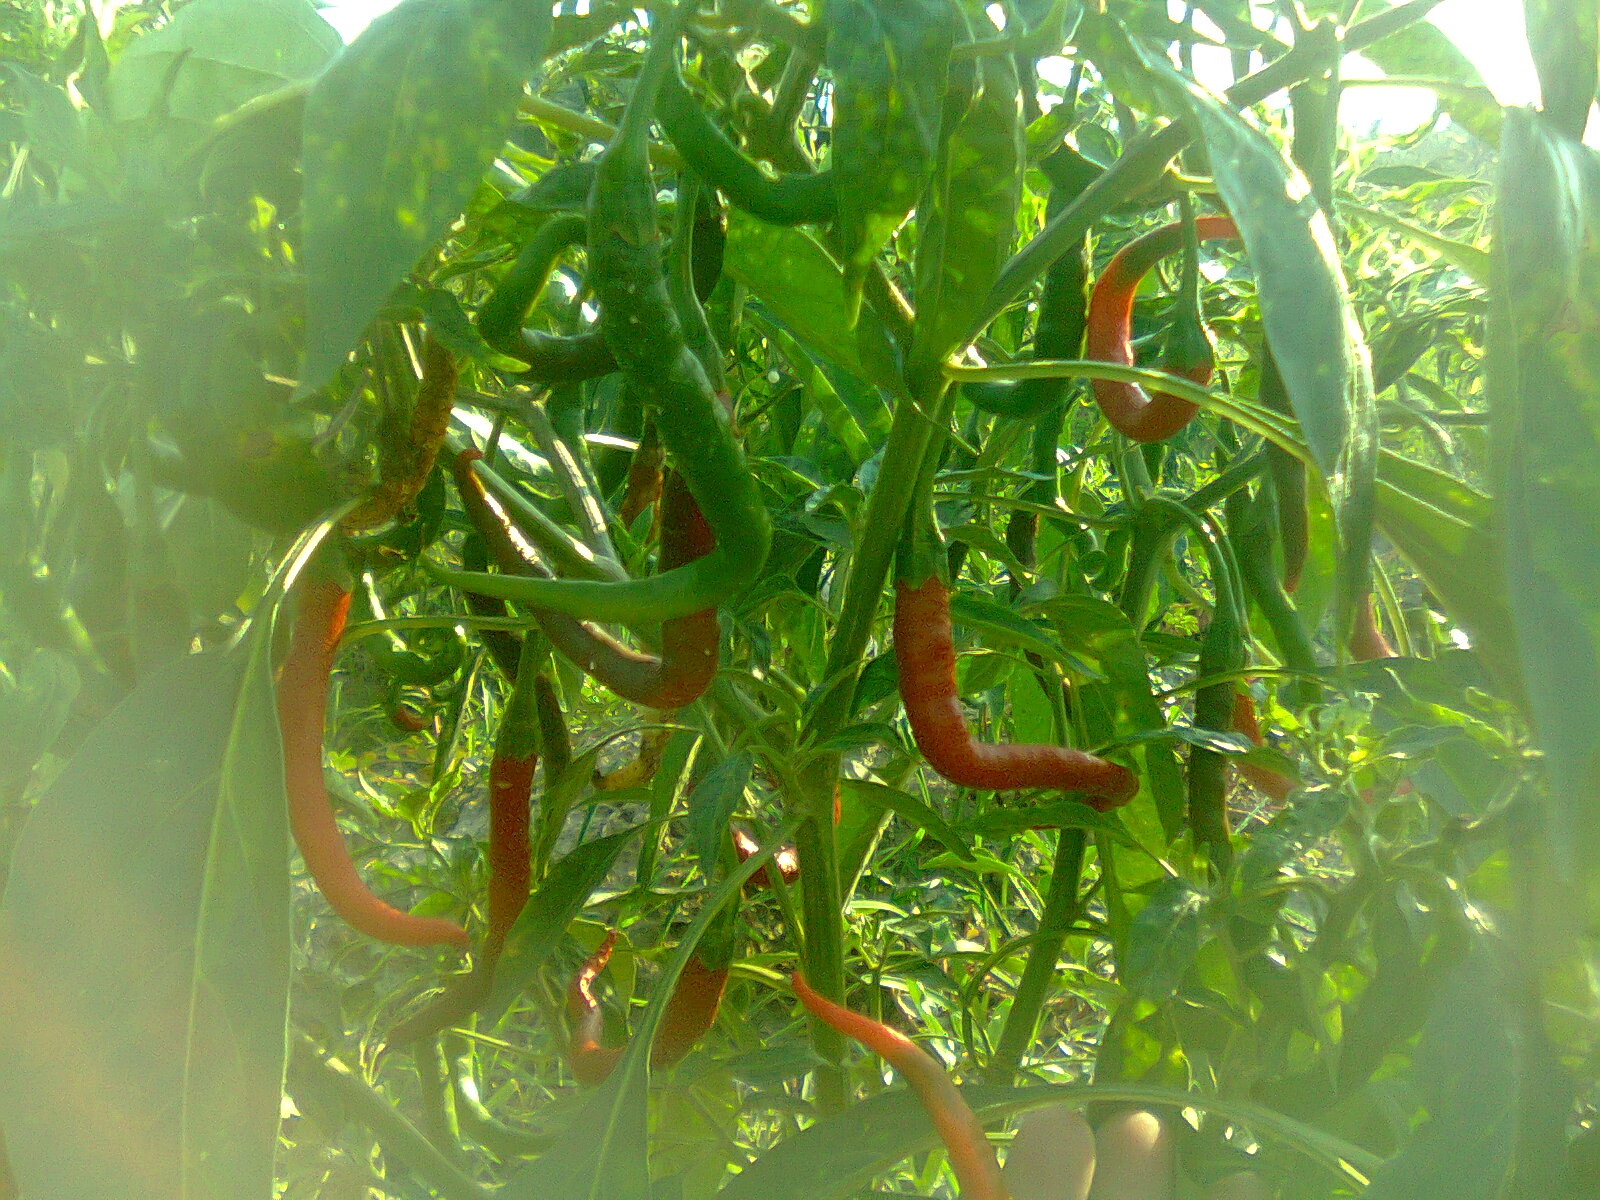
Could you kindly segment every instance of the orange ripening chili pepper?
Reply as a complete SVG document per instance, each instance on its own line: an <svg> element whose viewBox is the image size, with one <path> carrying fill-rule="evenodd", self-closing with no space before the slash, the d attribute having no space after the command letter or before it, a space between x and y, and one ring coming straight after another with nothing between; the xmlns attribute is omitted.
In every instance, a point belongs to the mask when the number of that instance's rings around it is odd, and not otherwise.
<svg viewBox="0 0 1600 1200"><path fill-rule="evenodd" d="M496 961L508 932L528 900L531 877L530 842L530 805L541 740L537 701L538 653L525 641L516 680L502 711L489 769L489 831L488 852L489 882L484 958L489 965Z"/></svg>
<svg viewBox="0 0 1600 1200"><path fill-rule="evenodd" d="M422 373L406 439L393 446L386 441L380 455L379 482L375 490L340 522L345 530L367 529L391 520L420 493L431 472L448 427L459 373L453 355L430 334L425 334L422 346Z"/></svg>
<svg viewBox="0 0 1600 1200"><path fill-rule="evenodd" d="M898 580L893 634L901 697L918 747L929 765L947 780L960 786L991 790L1046 788L1085 794L1093 807L1103 810L1125 804L1137 791L1137 780L1125 767L1085 752L1065 747L1034 744L988 744L974 741L957 697L956 666L947 587L934 573L918 586Z"/></svg>
<svg viewBox="0 0 1600 1200"><path fill-rule="evenodd" d="M401 945L420 946L444 943L465 947L469 942L464 929L447 919L409 915L390 906L368 891L349 855L323 779L323 739L328 681L350 602L350 592L332 580L310 580L300 588L298 619L276 688L291 831L310 874L335 912L357 930L380 940Z"/></svg>
<svg viewBox="0 0 1600 1200"><path fill-rule="evenodd" d="M696 953L687 963L669 1000L651 1050L651 1068L663 1069L678 1063L714 1024L728 975L726 967L708 967ZM623 1048L602 1046L603 1020L600 1008L592 993L592 984L608 963L617 937L612 930L574 975L567 994L568 1015L574 1027L567 1063L580 1083L596 1086L607 1078L621 1058Z"/></svg>
<svg viewBox="0 0 1600 1200"><path fill-rule="evenodd" d="M1283 801L1300 785L1296 779L1257 764L1241 761L1236 764L1240 774L1253 786L1273 800ZM1232 724L1234 730L1244 735L1255 745L1262 745L1263 741L1259 728L1254 701L1248 691L1236 691Z"/></svg>
<svg viewBox="0 0 1600 1200"><path fill-rule="evenodd" d="M1377 621L1373 595L1369 592L1363 606L1359 609L1347 644L1353 661L1359 662L1396 657L1396 652L1382 632Z"/></svg>
<svg viewBox="0 0 1600 1200"><path fill-rule="evenodd" d="M1095 284L1090 298L1086 323L1085 358L1125 366L1134 366L1131 325L1134 296L1142 279L1157 262L1182 247L1185 227L1176 222L1147 234L1124 247L1111 260ZM1148 393L1138 384L1093 378L1092 393L1110 425L1137 442L1161 441L1183 428L1199 410L1192 403L1167 393ZM1194 222L1199 241L1236 238L1238 234L1231 217L1203 215ZM1209 360L1184 365L1183 375L1202 385L1211 379L1213 368Z"/></svg>
<svg viewBox="0 0 1600 1200"><path fill-rule="evenodd" d="M631 459L622 498L618 510L618 517L623 525L630 528L645 509L656 503L661 494L665 453L653 423L646 426Z"/></svg>
<svg viewBox="0 0 1600 1200"><path fill-rule="evenodd" d="M982 1126L943 1067L906 1036L884 1024L853 1012L819 995L797 973L791 976L791 986L807 1010L835 1030L859 1042L893 1066L905 1079L932 1120L959 1183L962 1200L1008 1200L1008 1194L994 1151L988 1142Z"/></svg>

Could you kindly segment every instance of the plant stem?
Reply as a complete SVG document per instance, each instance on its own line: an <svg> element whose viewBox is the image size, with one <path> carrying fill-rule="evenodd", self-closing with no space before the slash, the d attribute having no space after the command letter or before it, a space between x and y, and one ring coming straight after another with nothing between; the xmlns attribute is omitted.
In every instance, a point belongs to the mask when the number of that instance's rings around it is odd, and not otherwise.
<svg viewBox="0 0 1600 1200"><path fill-rule="evenodd" d="M1056 853L1044 906L1010 1010L1007 1015L998 1046L988 1066L987 1080L998 1086L1009 1086L1025 1053L1033 1042L1042 1010L1047 1000L1065 939L1080 913L1079 889L1086 846L1086 833L1080 828L1061 828Z"/></svg>

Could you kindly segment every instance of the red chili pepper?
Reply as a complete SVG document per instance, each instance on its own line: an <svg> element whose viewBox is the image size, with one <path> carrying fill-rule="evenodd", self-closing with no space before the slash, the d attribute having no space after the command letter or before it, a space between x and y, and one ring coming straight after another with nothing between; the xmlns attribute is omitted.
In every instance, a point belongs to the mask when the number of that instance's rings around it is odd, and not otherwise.
<svg viewBox="0 0 1600 1200"><path fill-rule="evenodd" d="M890 1063L905 1079L929 1115L945 1148L959 1184L962 1200L1008 1200L1008 1195L994 1151L988 1142L982 1126L943 1067L935 1059L899 1031L843 1007L815 993L798 973L790 977L794 992L809 1012L835 1030L857 1041Z"/></svg>
<svg viewBox="0 0 1600 1200"><path fill-rule="evenodd" d="M540 747L540 725L536 697L536 682L539 676L525 643L516 681L504 707L489 769L489 837L488 850L489 884L484 958L491 965L498 957L507 934L527 902L531 880L530 839L530 804Z"/></svg>
<svg viewBox="0 0 1600 1200"><path fill-rule="evenodd" d="M278 681L277 694L291 832L311 875L335 912L357 930L378 939L400 945L420 946L444 943L465 947L469 938L461 927L447 919L415 916L391 907L370 892L359 876L337 824L323 778L323 740L328 682L350 601L349 590L330 580L311 580L302 586L292 642Z"/></svg>
<svg viewBox="0 0 1600 1200"><path fill-rule="evenodd" d="M1085 358L1127 366L1135 364L1130 330L1134 296L1142 279L1156 263L1182 246L1185 228L1176 222L1145 235L1124 247L1112 259L1094 285L1089 304L1086 329ZM1183 428L1199 410L1190 402L1166 393L1148 393L1137 384L1111 380L1091 380L1093 395L1110 424L1131 439L1141 442L1161 441ZM1199 241L1235 238L1239 235L1231 217L1203 215L1194 222ZM1187 364L1175 364L1188 379L1203 384L1210 381L1213 369L1211 361L1198 358Z"/></svg>
<svg viewBox="0 0 1600 1200"><path fill-rule="evenodd" d="M651 1051L651 1068L664 1069L678 1063L713 1025L728 975L727 969L707 967L696 953L687 963L669 1000ZM611 930L574 976L567 993L568 1014L574 1026L567 1062L580 1083L596 1086L608 1077L623 1054L623 1048L602 1046L603 1016L590 987L608 962L616 941L616 932Z"/></svg>
<svg viewBox="0 0 1600 1200"><path fill-rule="evenodd" d="M801 876L796 850L791 846L785 845L779 849L774 858L780 877L785 885L793 886ZM760 849L759 843L743 828L734 825L732 829L733 844L739 862L743 863ZM770 888L771 884L767 866L763 866L757 870L747 883L747 887Z"/></svg>
<svg viewBox="0 0 1600 1200"><path fill-rule="evenodd" d="M1373 596L1369 593L1363 606L1358 612L1348 643L1348 647L1353 661L1359 662L1396 657L1396 651L1387 640L1378 625Z"/></svg>
<svg viewBox="0 0 1600 1200"><path fill-rule="evenodd" d="M1086 794L1091 805L1102 810L1125 804L1137 791L1137 780L1125 767L1085 752L1065 747L1033 744L987 744L973 740L958 699L948 590L935 573L915 587L903 578L898 582L894 623L894 647L901 695L917 746L931 767L946 779L961 786L991 790L1046 788Z"/></svg>
<svg viewBox="0 0 1600 1200"><path fill-rule="evenodd" d="M645 429L633 454L628 471L622 499L618 509L618 517L623 525L630 528L645 509L658 502L662 488L665 453L654 425L650 423Z"/></svg>
<svg viewBox="0 0 1600 1200"><path fill-rule="evenodd" d="M1241 761L1237 763L1238 772L1257 789L1277 802L1284 800L1300 785L1298 780L1257 764ZM1248 691L1236 691L1232 723L1234 730L1244 735L1255 745L1263 745L1253 699Z"/></svg>

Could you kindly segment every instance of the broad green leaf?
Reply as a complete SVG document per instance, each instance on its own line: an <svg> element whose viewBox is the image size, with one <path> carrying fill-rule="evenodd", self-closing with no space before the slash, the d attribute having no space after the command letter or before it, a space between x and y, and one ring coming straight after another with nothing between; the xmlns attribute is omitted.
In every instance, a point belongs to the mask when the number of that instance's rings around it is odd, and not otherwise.
<svg viewBox="0 0 1600 1200"><path fill-rule="evenodd" d="M840 782L841 794L852 798L856 804L870 806L895 814L912 826L923 830L946 847L956 858L971 862L973 853L966 840L949 825L934 809L918 798L902 790L871 781L847 778Z"/></svg>
<svg viewBox="0 0 1600 1200"><path fill-rule="evenodd" d="M1595 861L1600 848L1600 749L1594 735L1594 714L1600 711L1600 473L1600 412L1594 400L1600 372L1600 161L1593 150L1559 136L1531 112L1509 112L1503 137L1495 243L1497 285L1492 296L1489 385L1496 528L1501 533L1507 588L1530 714L1548 765L1557 825L1552 836L1564 870Z"/></svg>
<svg viewBox="0 0 1600 1200"><path fill-rule="evenodd" d="M1258 288L1266 335L1309 449L1327 487L1341 535L1341 620L1347 619L1366 595L1370 576L1370 542L1377 443L1377 421L1368 353L1355 315L1327 218L1316 202L1305 179L1261 132L1218 98L1173 71L1164 61L1146 54L1147 63L1181 92L1196 120L1210 154L1217 185L1239 229Z"/></svg>
<svg viewBox="0 0 1600 1200"><path fill-rule="evenodd" d="M743 798L752 776L754 761L749 751L739 750L713 766L692 790L688 799L690 841L703 871L709 876L714 874L718 851L726 834L729 822Z"/></svg>
<svg viewBox="0 0 1600 1200"><path fill-rule="evenodd" d="M525 80L542 59L552 20L552 7L543 0L408 0L372 23L317 80L307 100L304 137L305 219L304 256L308 287L303 392L320 388L337 369L395 288L465 207L512 125Z"/></svg>
<svg viewBox="0 0 1600 1200"><path fill-rule="evenodd" d="M1512 1033L1519 1019L1510 1002L1519 992L1480 943L1435 999L1414 1063L1429 1117L1403 1151L1374 1174L1364 1200L1488 1200L1505 1195L1516 1131L1517 1076L1523 1065L1523 1054Z"/></svg>
<svg viewBox="0 0 1600 1200"><path fill-rule="evenodd" d="M643 827L636 827L580 844L554 865L531 897L508 934L503 954L497 963L490 995L480 1010L483 1019L492 1025L525 992L594 892L605 881L621 852Z"/></svg>
<svg viewBox="0 0 1600 1200"><path fill-rule="evenodd" d="M64 88L52 85L17 63L0 63L0 78L8 83L8 91L20 99L22 111L21 127L30 153L58 168L71 169L92 179L94 166L85 135L83 119Z"/></svg>
<svg viewBox="0 0 1600 1200"><path fill-rule="evenodd" d="M1522 688L1508 595L1501 579L1484 571L1483 564L1501 562L1502 549L1492 529L1491 501L1457 477L1385 451L1380 457L1376 497L1378 522L1382 532L1419 573L1449 613L1470 634L1475 649L1498 686L1510 696L1520 696Z"/></svg>
<svg viewBox="0 0 1600 1200"><path fill-rule="evenodd" d="M934 170L946 91L946 70L955 33L955 9L939 0L908 0L892 5L862 0L830 0L827 16L830 33L825 61L833 76L830 154L838 199L836 230L842 249L846 325L854 328L861 303L862 287L872 260L910 213Z"/></svg>
<svg viewBox="0 0 1600 1200"><path fill-rule="evenodd" d="M264 626L259 626L244 648L179 659L151 676L98 726L41 801L19 844L0 916L0 1115L17 1180L24 1195L74 1200L271 1195L289 979L288 840L285 800Z"/></svg>
<svg viewBox="0 0 1600 1200"><path fill-rule="evenodd" d="M1161 1002L1175 994L1200 950L1204 933L1206 897L1184 878L1169 877L1158 884L1146 904L1134 917L1129 930L1126 953L1120 965L1122 978L1136 994L1146 999Z"/></svg>
<svg viewBox="0 0 1600 1200"><path fill-rule="evenodd" d="M757 297L805 345L853 375L897 394L903 390L899 353L891 334L870 309L863 310L853 326L848 317L844 277L841 267L811 235L799 229L771 225L734 209L729 215L724 264L728 273Z"/></svg>
<svg viewBox="0 0 1600 1200"><path fill-rule="evenodd" d="M165 112L184 121L209 122L270 91L313 76L341 50L342 40L308 0L196 0L155 31L134 39L112 67L107 84L114 120L139 120Z"/></svg>
<svg viewBox="0 0 1600 1200"><path fill-rule="evenodd" d="M977 317L1015 241L1024 152L1017 74L1013 59L999 56L981 60L982 86L979 95L942 146L937 168L918 214L919 234L915 264L916 343L911 356L920 363L937 363L957 348L967 326Z"/></svg>
<svg viewBox="0 0 1600 1200"><path fill-rule="evenodd" d="M1582 140L1600 81L1600 0L1524 0L1523 5L1529 45L1540 82L1541 111L1554 130L1570 138Z"/></svg>

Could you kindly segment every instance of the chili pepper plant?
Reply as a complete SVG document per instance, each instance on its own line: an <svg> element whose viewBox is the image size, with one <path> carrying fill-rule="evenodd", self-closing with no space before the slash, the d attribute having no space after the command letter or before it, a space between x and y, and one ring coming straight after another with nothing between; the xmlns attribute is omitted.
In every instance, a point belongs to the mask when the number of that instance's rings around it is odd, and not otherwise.
<svg viewBox="0 0 1600 1200"><path fill-rule="evenodd" d="M1540 102L1503 107L1430 16L1439 1L680 0L630 5L404 0L345 40L309 0L153 0L123 5L8 5L0 35L0 1198L220 1197L836 1200L861 1196L1471 1199L1599 1195L1600 634L1600 160L1584 140L1600 62L1595 2L1523 5ZM1431 100L1411 123L1354 119L1374 74Z"/></svg>

